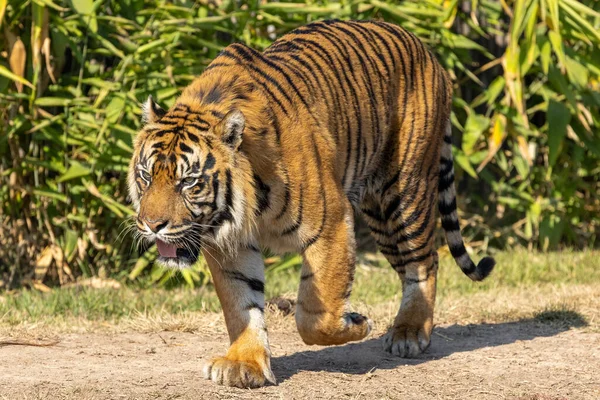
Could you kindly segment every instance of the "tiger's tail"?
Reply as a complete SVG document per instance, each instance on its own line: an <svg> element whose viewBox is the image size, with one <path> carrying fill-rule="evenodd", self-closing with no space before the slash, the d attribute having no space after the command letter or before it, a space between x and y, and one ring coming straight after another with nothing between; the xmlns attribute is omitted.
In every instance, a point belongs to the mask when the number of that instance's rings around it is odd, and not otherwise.
<svg viewBox="0 0 600 400"><path fill-rule="evenodd" d="M456 192L454 184L454 174L452 150L451 137L451 122L448 120L441 152L438 189L439 193L438 207L441 215L442 225L449 248L452 255L458 265L465 274L474 281L481 281L489 275L495 266L495 260L490 257L484 257L476 266L466 251L461 233L457 211L456 198Z"/></svg>

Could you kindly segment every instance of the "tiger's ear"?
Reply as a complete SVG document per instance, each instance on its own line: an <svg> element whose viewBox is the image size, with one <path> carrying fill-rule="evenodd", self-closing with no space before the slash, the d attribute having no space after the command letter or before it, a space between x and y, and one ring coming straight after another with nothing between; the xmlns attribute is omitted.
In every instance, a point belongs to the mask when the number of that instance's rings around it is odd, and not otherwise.
<svg viewBox="0 0 600 400"><path fill-rule="evenodd" d="M166 111L157 104L153 99L151 94L146 101L142 106L142 120L144 124L156 122L159 119L166 114Z"/></svg>
<svg viewBox="0 0 600 400"><path fill-rule="evenodd" d="M226 114L225 116L217 125L215 129L220 136L222 141L228 146L234 150L237 150L241 144L242 140L242 135L245 125L245 118L242 112L236 109L235 109Z"/></svg>

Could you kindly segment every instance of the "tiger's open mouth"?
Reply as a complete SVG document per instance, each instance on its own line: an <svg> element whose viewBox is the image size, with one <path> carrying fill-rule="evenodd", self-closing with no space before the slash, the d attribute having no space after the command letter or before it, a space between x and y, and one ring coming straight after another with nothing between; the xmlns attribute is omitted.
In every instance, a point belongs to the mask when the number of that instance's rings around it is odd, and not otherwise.
<svg viewBox="0 0 600 400"><path fill-rule="evenodd" d="M197 260L199 255L200 249L192 246L179 247L174 244L168 243L156 238L156 243L159 254L157 261L164 266L170 268L177 268L182 269L191 267Z"/></svg>

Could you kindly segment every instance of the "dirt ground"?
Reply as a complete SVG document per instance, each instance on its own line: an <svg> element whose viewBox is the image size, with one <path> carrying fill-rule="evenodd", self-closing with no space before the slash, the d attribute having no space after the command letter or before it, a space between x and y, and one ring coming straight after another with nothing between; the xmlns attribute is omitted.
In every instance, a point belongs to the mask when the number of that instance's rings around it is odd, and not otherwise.
<svg viewBox="0 0 600 400"><path fill-rule="evenodd" d="M50 347L11 345L0 346L0 398L7 399L336 399L481 399L514 398L532 400L577 399L600 399L600 333L587 331L576 326L559 326L532 319L506 323L439 326L435 329L431 348L418 359L406 360L393 357L381 349L380 330L365 341L336 347L305 346L289 322L271 332L272 359L273 370L278 380L278 385L251 390L221 387L201 378L200 370L202 362L225 351L227 342L221 319L215 315L201 332L193 333L174 332L142 333L132 331L84 333L62 333L55 336L60 342Z"/></svg>

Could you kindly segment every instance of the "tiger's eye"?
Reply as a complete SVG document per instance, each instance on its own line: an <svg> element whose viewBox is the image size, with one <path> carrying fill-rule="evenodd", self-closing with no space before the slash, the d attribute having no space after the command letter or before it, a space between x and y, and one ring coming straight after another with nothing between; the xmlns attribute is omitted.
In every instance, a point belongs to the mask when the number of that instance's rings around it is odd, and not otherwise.
<svg viewBox="0 0 600 400"><path fill-rule="evenodd" d="M185 186L192 186L197 182L197 178L195 177L189 177L182 179L181 183Z"/></svg>
<svg viewBox="0 0 600 400"><path fill-rule="evenodd" d="M152 177L147 171L143 170L141 170L140 173L141 173L141 177L145 180L149 182L151 182L150 181Z"/></svg>

